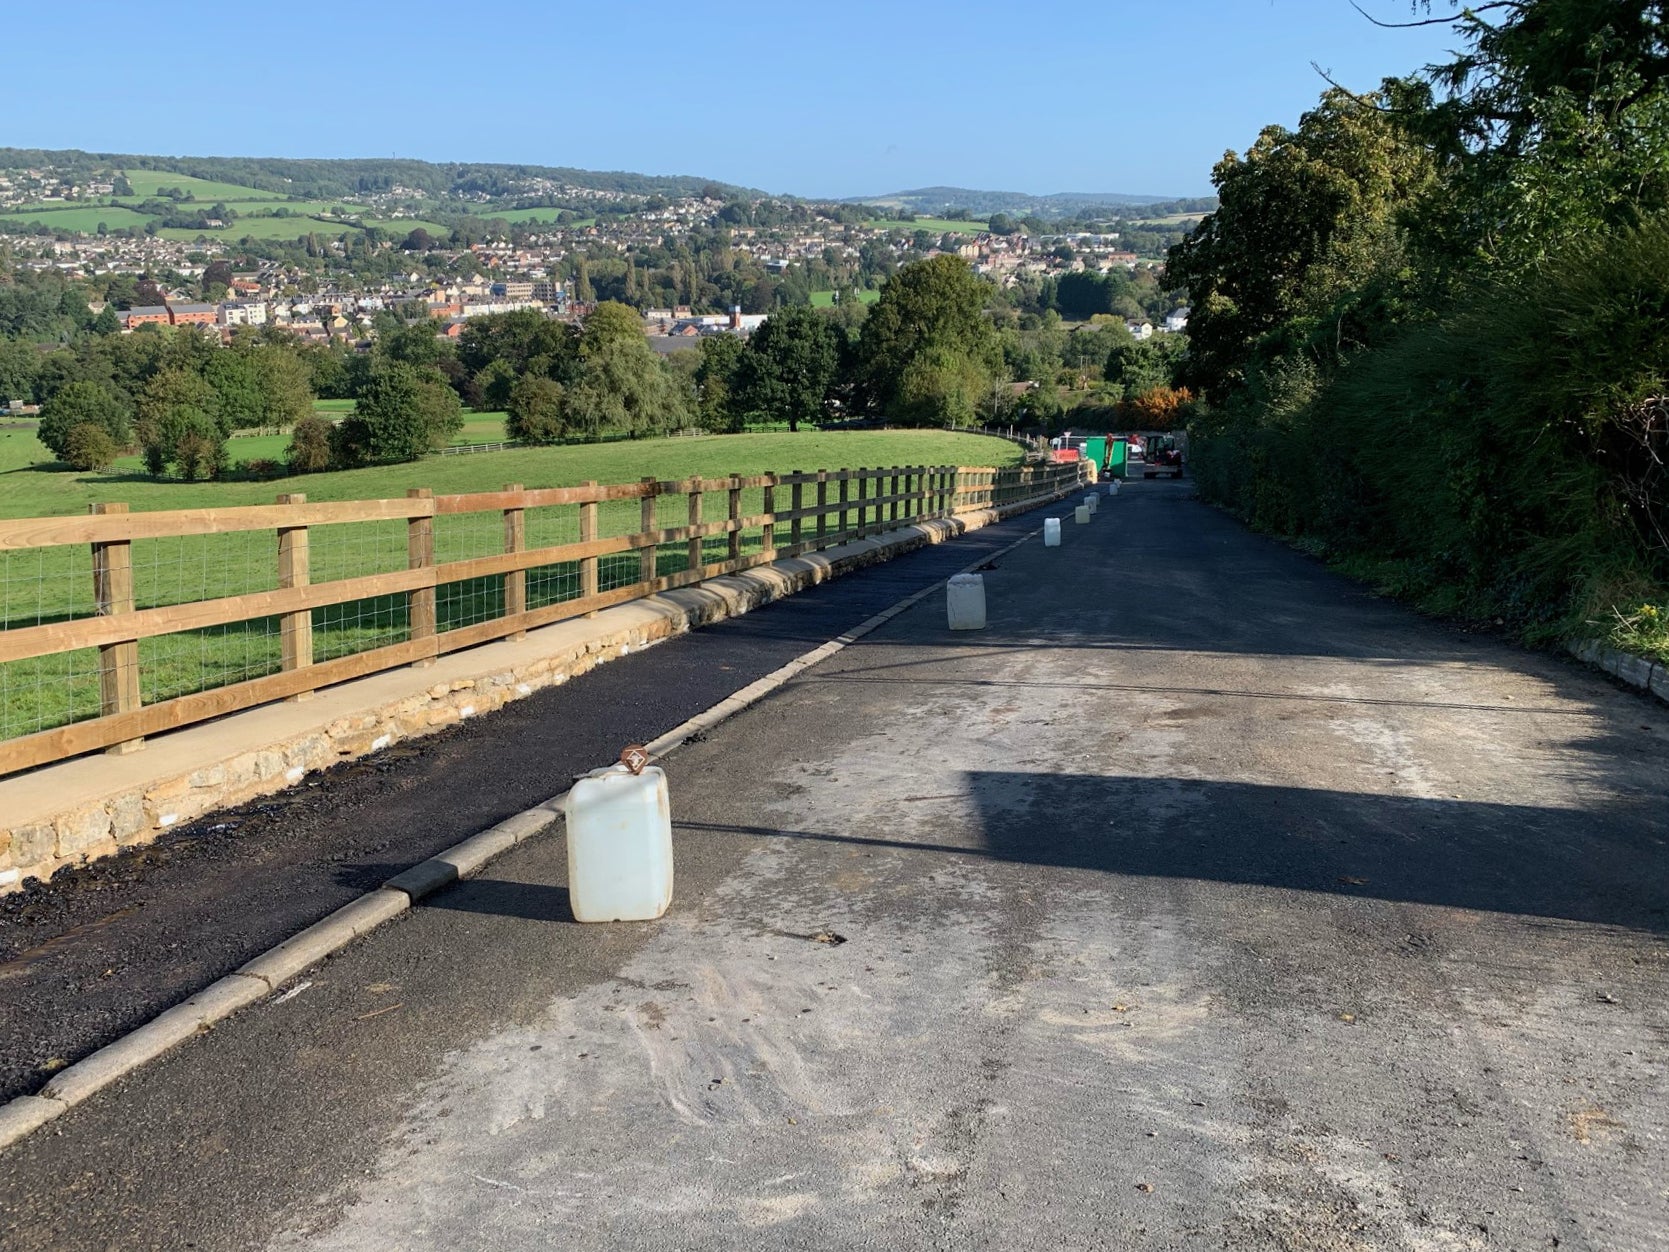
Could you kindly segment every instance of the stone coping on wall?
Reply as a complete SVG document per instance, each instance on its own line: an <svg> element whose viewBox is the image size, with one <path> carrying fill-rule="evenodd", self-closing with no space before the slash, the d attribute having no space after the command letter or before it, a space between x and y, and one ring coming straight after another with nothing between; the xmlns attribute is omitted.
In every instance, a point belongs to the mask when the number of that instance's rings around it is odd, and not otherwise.
<svg viewBox="0 0 1669 1252"><path fill-rule="evenodd" d="M429 665L387 671L322 690L309 699L268 705L150 739L140 752L83 756L0 781L0 894L17 889L24 882L149 841L170 828L294 785L311 773L483 714L661 640L742 613L843 573L958 535L1044 502L1035 500L1011 507L928 521L653 596L534 630L520 640L504 640L444 656Z"/></svg>

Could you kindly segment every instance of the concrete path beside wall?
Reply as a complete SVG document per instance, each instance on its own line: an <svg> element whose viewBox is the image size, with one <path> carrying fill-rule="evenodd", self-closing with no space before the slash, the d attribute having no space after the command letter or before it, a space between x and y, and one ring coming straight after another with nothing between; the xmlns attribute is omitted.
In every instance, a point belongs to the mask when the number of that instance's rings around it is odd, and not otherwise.
<svg viewBox="0 0 1669 1252"><path fill-rule="evenodd" d="M9 1248L668 1248L1659 1248L1669 1219L1660 1160L1669 1135L1669 715L1586 670L1418 619L1191 501L1186 484L1137 484L1056 550L1029 542L986 571L990 628L953 636L932 597L669 759L680 874L673 911L659 923L585 928L568 920L560 838L537 838L272 997L64 1116L5 1155L0 1202Z"/></svg>

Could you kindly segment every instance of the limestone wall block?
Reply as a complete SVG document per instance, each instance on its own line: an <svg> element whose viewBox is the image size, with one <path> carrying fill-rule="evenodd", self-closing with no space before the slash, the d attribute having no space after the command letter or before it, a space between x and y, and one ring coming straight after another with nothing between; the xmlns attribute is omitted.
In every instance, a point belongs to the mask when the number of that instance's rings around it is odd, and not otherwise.
<svg viewBox="0 0 1669 1252"><path fill-rule="evenodd" d="M140 841L150 832L151 824L146 814L143 793L129 792L115 798L110 803L112 835L118 844L125 845Z"/></svg>
<svg viewBox="0 0 1669 1252"><path fill-rule="evenodd" d="M56 832L56 855L61 860L78 858L108 843L114 845L111 815L104 803L80 807L60 815L53 821Z"/></svg>
<svg viewBox="0 0 1669 1252"><path fill-rule="evenodd" d="M11 855L16 864L26 868L39 865L52 860L56 854L56 833L51 823L40 823L12 828L11 833Z"/></svg>

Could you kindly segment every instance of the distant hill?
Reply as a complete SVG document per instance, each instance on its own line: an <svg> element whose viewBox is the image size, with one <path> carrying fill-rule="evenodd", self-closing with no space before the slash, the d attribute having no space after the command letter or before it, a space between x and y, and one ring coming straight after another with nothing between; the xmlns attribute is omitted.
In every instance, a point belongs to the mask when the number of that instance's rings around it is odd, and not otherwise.
<svg viewBox="0 0 1669 1252"><path fill-rule="evenodd" d="M543 179L578 188L628 195L683 196L714 189L724 198L762 196L763 192L692 175L656 175L504 163L435 163L411 159L299 159L256 157L190 157L0 148L0 170L48 166L69 171L145 170L165 172L287 196L326 199L407 188L439 199L455 193L516 194L527 179Z"/></svg>
<svg viewBox="0 0 1669 1252"><path fill-rule="evenodd" d="M937 186L873 196L850 197L843 202L907 210L932 216L952 207L963 208L982 218L1001 212L1017 217L1034 215L1045 218L1061 218L1115 209L1129 209L1146 205L1176 202L1179 197L1120 193L1065 192L1039 196L1023 193Z"/></svg>

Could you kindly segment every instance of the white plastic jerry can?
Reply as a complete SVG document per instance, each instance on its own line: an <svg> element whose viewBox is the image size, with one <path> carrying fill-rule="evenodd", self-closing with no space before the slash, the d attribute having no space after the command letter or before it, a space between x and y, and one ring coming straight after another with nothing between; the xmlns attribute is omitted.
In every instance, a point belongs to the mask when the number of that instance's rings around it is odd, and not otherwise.
<svg viewBox="0 0 1669 1252"><path fill-rule="evenodd" d="M1109 480L1107 491L1108 497L1115 497L1119 494L1120 486L1120 481L1116 478Z"/></svg>
<svg viewBox="0 0 1669 1252"><path fill-rule="evenodd" d="M1087 524L1090 520L1090 510L1088 506L1081 504L1075 508L1074 513L1075 522L1078 524Z"/></svg>
<svg viewBox="0 0 1669 1252"><path fill-rule="evenodd" d="M1098 511L1099 503L1099 498L1097 494L1092 493L1085 496L1083 502L1092 514Z"/></svg>
<svg viewBox="0 0 1669 1252"><path fill-rule="evenodd" d="M564 799L570 902L575 919L581 922L635 921L659 918L670 905L673 888L673 858L669 798L664 771L651 765L635 776L622 764L592 771L576 781Z"/></svg>
<svg viewBox="0 0 1669 1252"><path fill-rule="evenodd" d="M983 578L980 574L957 574L949 579L947 586L948 625L951 630L972 630L983 629L986 624L986 605Z"/></svg>
<svg viewBox="0 0 1669 1252"><path fill-rule="evenodd" d="M1058 516L1044 519L1043 538L1045 547L1058 547L1061 543L1061 520Z"/></svg>

